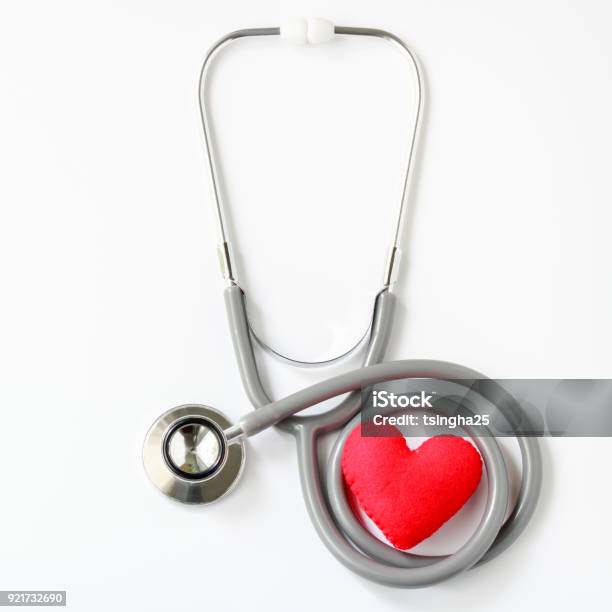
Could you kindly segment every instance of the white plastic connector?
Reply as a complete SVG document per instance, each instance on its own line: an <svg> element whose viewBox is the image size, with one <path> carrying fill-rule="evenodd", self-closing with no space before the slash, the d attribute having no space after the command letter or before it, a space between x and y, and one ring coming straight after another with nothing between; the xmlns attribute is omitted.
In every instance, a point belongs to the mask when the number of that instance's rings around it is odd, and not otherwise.
<svg viewBox="0 0 612 612"><path fill-rule="evenodd" d="M283 40L292 44L301 45L306 44L308 39L307 36L308 27L306 19L292 19L283 23L280 27L280 35Z"/></svg>
<svg viewBox="0 0 612 612"><path fill-rule="evenodd" d="M303 45L307 43L314 44L318 44L328 42L332 40L334 36L334 24L327 20L319 18L309 18L307 19L294 19L284 22L280 27L280 35L283 40L292 44Z"/></svg>
<svg viewBox="0 0 612 612"><path fill-rule="evenodd" d="M334 38L334 24L327 20L319 18L309 18L307 21L307 39L309 44L317 44L329 42Z"/></svg>

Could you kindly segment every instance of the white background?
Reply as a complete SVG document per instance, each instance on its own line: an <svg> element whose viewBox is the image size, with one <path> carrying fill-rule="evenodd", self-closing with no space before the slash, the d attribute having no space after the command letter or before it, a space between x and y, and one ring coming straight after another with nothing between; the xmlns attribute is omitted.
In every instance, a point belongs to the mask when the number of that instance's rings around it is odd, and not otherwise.
<svg viewBox="0 0 612 612"><path fill-rule="evenodd" d="M335 562L319 541L303 508L292 438L271 429L251 441L245 478L234 494L213 507L184 507L162 497L146 479L139 456L148 425L165 409L186 402L210 403L235 418L250 408L240 386L227 331L215 250L216 236L195 96L196 75L207 48L222 34L241 27L276 25L287 16L320 15L342 24L386 28L404 38L420 57L426 76L428 103L411 201L413 206L399 294L401 307L388 358L439 358L463 363L495 377L612 377L610 276L612 209L612 10L606 1L536 2L340 0L307 2L25 1L0 4L0 373L0 589L66 589L73 610L341 610L481 610L608 609L610 536L609 439L544 440L545 482L540 508L524 536L499 559L444 584L419 591L394 590L366 582ZM348 347L363 333L381 274L400 188L414 86L400 56L380 41L341 41L319 48L293 49L269 40L239 43L222 57L212 76L211 98L240 264L254 323L271 344L298 357L316 359ZM278 397L329 372L294 370L265 359L270 387Z"/></svg>

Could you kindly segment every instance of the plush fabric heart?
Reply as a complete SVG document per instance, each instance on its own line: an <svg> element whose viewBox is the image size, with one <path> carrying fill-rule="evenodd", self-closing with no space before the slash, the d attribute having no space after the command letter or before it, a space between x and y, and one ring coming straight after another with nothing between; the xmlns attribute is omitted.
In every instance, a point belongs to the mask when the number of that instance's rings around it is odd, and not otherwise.
<svg viewBox="0 0 612 612"><path fill-rule="evenodd" d="M342 468L345 482L353 493L359 505L381 530L392 545L403 550L411 548L434 533L460 509L475 491L481 478L482 464L480 455L473 445L462 438L453 436L437 436L429 439L416 449L412 451L397 429L391 427L389 433L394 437L361 437L361 426L356 426L345 442L342 459Z"/></svg>

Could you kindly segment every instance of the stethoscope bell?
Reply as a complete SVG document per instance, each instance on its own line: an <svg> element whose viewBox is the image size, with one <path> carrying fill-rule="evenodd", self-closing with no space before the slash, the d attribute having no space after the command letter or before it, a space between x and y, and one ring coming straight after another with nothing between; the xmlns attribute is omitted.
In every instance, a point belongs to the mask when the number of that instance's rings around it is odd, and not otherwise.
<svg viewBox="0 0 612 612"><path fill-rule="evenodd" d="M144 468L153 484L168 496L185 503L207 504L221 498L232 490L242 474L245 457L245 448L242 439L229 444L224 433L232 424L222 413L210 407L202 405L182 405L168 411L159 417L151 427L144 442L143 453Z"/></svg>

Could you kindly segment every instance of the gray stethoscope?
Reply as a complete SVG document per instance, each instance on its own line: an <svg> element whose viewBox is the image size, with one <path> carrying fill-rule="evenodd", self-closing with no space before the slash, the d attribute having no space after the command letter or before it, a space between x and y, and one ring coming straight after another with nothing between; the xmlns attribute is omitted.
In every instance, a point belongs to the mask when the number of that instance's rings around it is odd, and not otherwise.
<svg viewBox="0 0 612 612"><path fill-rule="evenodd" d="M203 405L183 405L166 412L153 424L146 437L143 454L145 468L152 482L169 496L183 502L206 504L221 498L233 489L242 473L245 459L245 439L274 425L296 438L301 485L309 515L322 541L341 563L364 578L386 585L409 588L431 585L489 560L510 546L525 528L537 505L542 479L542 462L536 438L516 437L522 456L522 482L516 504L505 521L509 499L508 470L495 437L475 436L471 438L481 454L487 474L488 490L486 508L474 535L455 553L445 556L421 556L394 549L374 537L353 514L346 496L340 466L344 441L360 420L361 398L358 390L377 383L402 379L434 379L451 381L468 386L475 380L487 379L483 375L460 365L432 360L406 360L382 363L391 330L395 299L392 289L397 270L400 237L422 104L422 80L417 62L409 48L393 34L379 29L334 26L325 20L296 20L282 27L244 29L228 34L217 42L208 53L201 70L199 92L200 108L221 238L220 255L223 272L230 285L225 290L225 300L232 340L244 389L255 409L234 423L217 410ZM218 171L211 141L205 91L207 70L221 48L244 37L278 36L296 43L328 42L334 35L375 37L391 42L405 54L417 79L417 99L401 202L382 288L375 300L362 368L327 379L275 402L269 397L261 381L253 348L254 335L249 326L244 294L237 281L231 256L219 189ZM498 390L483 384L479 394L513 426L526 417L520 405L509 395L500 403ZM317 451L320 435L342 428L328 460L324 479ZM296 414L322 401L351 392L339 405L320 415L296 416Z"/></svg>

